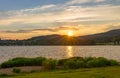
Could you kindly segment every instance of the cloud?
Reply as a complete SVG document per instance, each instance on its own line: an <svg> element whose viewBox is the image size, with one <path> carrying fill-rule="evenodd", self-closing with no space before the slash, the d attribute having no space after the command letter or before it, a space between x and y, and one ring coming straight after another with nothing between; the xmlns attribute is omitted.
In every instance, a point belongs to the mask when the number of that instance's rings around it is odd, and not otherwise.
<svg viewBox="0 0 120 78"><path fill-rule="evenodd" d="M0 32L0 36L3 40L3 38L6 39L27 39L35 36L46 35L56 34L67 35L68 31L71 30L72 30L75 36L80 36L92 34L100 33L115 29L119 29L118 28L120 29L120 23L116 24L111 25L113 24L109 25L111 24L102 25L98 25L94 26L95 25L88 25L90 26L86 25L82 25L78 24L80 25L66 26L52 27L50 27L42 29L36 29L26 30L28 29L24 30L18 30L14 31L12 30L0 31L1 33Z"/></svg>
<svg viewBox="0 0 120 78"><path fill-rule="evenodd" d="M66 5L70 5L77 4L81 4L91 2L95 3L98 2L103 2L107 0L70 0L70 1L66 3Z"/></svg>
<svg viewBox="0 0 120 78"><path fill-rule="evenodd" d="M41 31L45 32L46 31L53 32L57 32L63 30L61 31L68 30L74 30L72 31L77 30L79 30L77 26L60 26L58 27L51 27L44 29L46 28L42 29L38 29L24 30L13 30L9 31L11 30L2 31L0 32L9 33L29 33L33 32L33 33Z"/></svg>
<svg viewBox="0 0 120 78"><path fill-rule="evenodd" d="M81 33L76 35L83 35L97 33L107 31L114 29L119 29L120 27L120 23L116 24L112 25L113 24L98 25L95 26L91 25L87 26L89 25L83 25L77 24L79 25L74 25L70 26L69 24L69 26L65 26L51 27L40 29L30 29L26 30L28 29L24 30L10 30L12 31L8 30L2 31L0 32L7 33L27 33L25 34L30 33L34 33L43 32L43 33L47 31L48 32L56 33L57 32L63 31L67 31L71 30L75 32L77 32Z"/></svg>
<svg viewBox="0 0 120 78"><path fill-rule="evenodd" d="M6 19L1 19L0 21L0 25L8 25L12 24L16 22L29 23L45 23L52 22L50 23L57 22L75 22L90 21L99 21L103 20L102 21L106 20L110 21L108 20L120 20L119 16L120 16L119 14L120 12L118 9L120 9L120 6L104 5L101 5L93 7L89 7L73 6L68 6L63 8L65 9L58 12L54 12L35 14L34 13L32 14L23 13L23 15L21 14L20 16L19 14L15 16L10 17ZM79 21L78 19L79 17Z"/></svg>
<svg viewBox="0 0 120 78"><path fill-rule="evenodd" d="M1 31L4 33L29 33L31 31L27 30L22 30L12 31L9 30L5 31Z"/></svg>
<svg viewBox="0 0 120 78"><path fill-rule="evenodd" d="M46 12L48 10L49 12L49 9L52 9L56 7L56 5L54 4L47 4L49 5L38 6L33 8L27 9L23 9L19 11L23 14L26 13L30 13L30 14L39 12L37 13L43 13L41 11L45 12L44 11Z"/></svg>
<svg viewBox="0 0 120 78"><path fill-rule="evenodd" d="M37 6L32 8L28 8L19 10L9 11L0 12L0 32L1 30L3 34L5 33L10 35L11 34L13 35L14 33L14 39L17 33L18 34L27 34L24 36L28 37L37 35L41 35L59 33L57 34L62 33L62 34L67 33L63 31L72 30L76 31L76 34L79 35L91 34L95 33L102 32L112 29L119 28L120 25L116 25L120 20L120 5L112 5L116 3L111 3L110 1L104 0L68 0L68 2L63 4L50 4L41 6ZM117 0L113 1L116 2ZM26 35L29 34L29 36ZM95 4L90 4L93 3ZM84 6L82 5L85 4ZM93 5L95 6L90 6ZM30 35L31 34L33 35Z"/></svg>
<svg viewBox="0 0 120 78"><path fill-rule="evenodd" d="M32 14L30 15L35 14L39 14L43 13L48 12L52 9L56 7L56 5L52 4L47 4L49 5L38 6L31 8L24 9L18 10L2 11L0 12L0 16L1 18L0 19L9 18L16 16L24 16L28 15Z"/></svg>

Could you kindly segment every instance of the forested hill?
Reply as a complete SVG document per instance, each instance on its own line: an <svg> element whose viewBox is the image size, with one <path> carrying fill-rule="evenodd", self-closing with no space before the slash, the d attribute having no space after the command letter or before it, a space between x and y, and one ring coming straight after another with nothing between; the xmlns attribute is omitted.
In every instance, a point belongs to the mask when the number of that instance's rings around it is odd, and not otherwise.
<svg viewBox="0 0 120 78"><path fill-rule="evenodd" d="M116 41L120 41L120 29L115 29L117 30L112 30L107 32L101 33L91 35L81 36L83 37L80 36L81 38L88 39L86 38L94 40L96 43L107 43Z"/></svg>
<svg viewBox="0 0 120 78"><path fill-rule="evenodd" d="M74 37L70 37L63 35L51 35L41 36L33 37L29 39L25 40L0 40L0 45L89 45L104 44L115 44L113 43L118 44L120 44L119 41L120 43L120 29L116 29L118 30L112 30L107 32L101 33L90 35L82 36Z"/></svg>

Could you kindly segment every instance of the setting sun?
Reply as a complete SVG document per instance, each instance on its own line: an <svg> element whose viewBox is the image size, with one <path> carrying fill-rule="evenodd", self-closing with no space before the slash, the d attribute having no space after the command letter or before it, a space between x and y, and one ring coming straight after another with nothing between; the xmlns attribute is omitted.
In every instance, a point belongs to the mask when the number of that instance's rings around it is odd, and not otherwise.
<svg viewBox="0 0 120 78"><path fill-rule="evenodd" d="M68 36L73 36L73 32L72 31L68 31Z"/></svg>

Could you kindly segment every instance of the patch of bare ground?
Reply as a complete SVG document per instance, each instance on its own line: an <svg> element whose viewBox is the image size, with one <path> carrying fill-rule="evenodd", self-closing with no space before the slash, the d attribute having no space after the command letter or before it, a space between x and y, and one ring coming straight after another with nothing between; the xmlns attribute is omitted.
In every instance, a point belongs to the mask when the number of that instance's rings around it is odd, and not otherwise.
<svg viewBox="0 0 120 78"><path fill-rule="evenodd" d="M18 68L22 71L20 72L27 72L36 71L40 71L44 69L42 66L27 66L23 67L16 67ZM0 74L4 74L13 75L14 74L13 69L14 68L0 68Z"/></svg>

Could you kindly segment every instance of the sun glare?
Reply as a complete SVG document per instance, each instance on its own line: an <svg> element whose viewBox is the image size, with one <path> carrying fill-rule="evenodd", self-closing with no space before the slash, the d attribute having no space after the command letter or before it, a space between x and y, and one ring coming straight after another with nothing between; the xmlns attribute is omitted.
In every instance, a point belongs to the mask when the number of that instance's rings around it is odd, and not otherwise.
<svg viewBox="0 0 120 78"><path fill-rule="evenodd" d="M73 32L72 31L68 31L68 36L73 36Z"/></svg>

